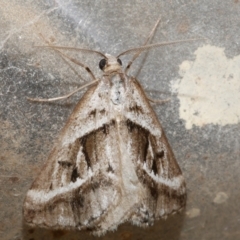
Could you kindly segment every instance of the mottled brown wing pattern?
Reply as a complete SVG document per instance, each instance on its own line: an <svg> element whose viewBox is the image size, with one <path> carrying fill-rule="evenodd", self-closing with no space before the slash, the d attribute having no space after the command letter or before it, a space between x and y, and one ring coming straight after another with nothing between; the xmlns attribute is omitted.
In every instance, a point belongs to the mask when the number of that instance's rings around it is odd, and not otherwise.
<svg viewBox="0 0 240 240"><path fill-rule="evenodd" d="M142 205L144 208L147 215L152 216L156 219L178 211L184 207L186 203L186 185L180 169L157 117L155 113L147 100L147 97L141 97L146 95L145 94L137 80L132 77L129 81L130 83L128 87L129 94L128 101L126 101L126 124L132 144L131 147L134 162L136 169L137 175L142 184L148 189L148 193ZM145 218L140 217L140 219L135 216L133 218L136 223L141 225L147 222Z"/></svg>
<svg viewBox="0 0 240 240"><path fill-rule="evenodd" d="M88 90L78 104L70 117L44 167L28 192L24 204L24 217L28 224L35 226L48 227L64 229L87 229L98 235L104 234L106 231L115 229L120 224L126 221L130 221L136 225L145 226L151 225L154 220L175 212L184 207L186 200L185 182L180 169L164 134L161 126L140 85L137 80L120 73L111 78L105 76L93 87Z"/></svg>
<svg viewBox="0 0 240 240"><path fill-rule="evenodd" d="M116 124L109 114L108 97L107 91L101 91L101 82L97 87L93 87L87 92L79 103L70 117L44 167L28 192L24 204L24 217L28 224L43 227L63 228L70 229L96 228L101 219L117 204L119 196L119 185L116 173L119 170L118 161L112 161L117 158L119 153L116 151L108 151L117 145L116 139ZM81 133L81 129L74 128L78 121L87 128L86 124L90 124L90 128L96 129L89 132ZM96 108L93 103L97 100L102 102L101 107ZM74 130L77 131L78 137L69 139ZM97 118L102 121L102 125L96 122ZM84 121L87 115L88 121ZM109 86L105 85L105 90ZM95 95L97 91L98 98ZM95 124L95 128L91 127Z"/></svg>

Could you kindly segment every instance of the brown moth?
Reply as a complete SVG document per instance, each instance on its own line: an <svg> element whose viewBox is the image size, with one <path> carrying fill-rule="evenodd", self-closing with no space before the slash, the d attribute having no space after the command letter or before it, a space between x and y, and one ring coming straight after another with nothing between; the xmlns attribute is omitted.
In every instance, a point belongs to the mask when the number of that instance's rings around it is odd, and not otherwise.
<svg viewBox="0 0 240 240"><path fill-rule="evenodd" d="M130 62L124 71L119 56L134 51L138 51L137 56L142 50L170 43L161 43L144 46L126 51L116 57L95 51L91 51L104 57L99 64L103 72L101 79L97 80L84 95L75 108L62 131L45 165L27 193L24 204L23 211L25 221L28 225L58 229L90 230L94 235L102 235L107 231L116 229L119 224L127 221L139 226L148 226L153 224L154 220L163 218L182 209L186 203L186 188L184 178L159 121L138 81L126 73L132 62Z"/></svg>

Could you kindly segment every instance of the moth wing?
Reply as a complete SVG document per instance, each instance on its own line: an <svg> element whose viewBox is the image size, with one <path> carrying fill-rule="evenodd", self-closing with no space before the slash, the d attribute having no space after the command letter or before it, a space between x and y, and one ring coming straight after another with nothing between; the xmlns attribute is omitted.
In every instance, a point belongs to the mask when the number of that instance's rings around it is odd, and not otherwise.
<svg viewBox="0 0 240 240"><path fill-rule="evenodd" d="M130 78L129 83L129 88L128 101L126 101L125 112L126 123L128 130L129 139L131 139L132 159L135 165L138 177L144 187L148 189L148 193L142 203L141 206L132 217L133 222L138 225L145 225L150 223L153 219L165 217L169 214L180 210L186 205L186 186L182 173L156 115L149 103L147 98L142 88L135 78Z"/></svg>
<svg viewBox="0 0 240 240"><path fill-rule="evenodd" d="M119 167L117 162L112 161L112 159L117 159L118 151L108 151L114 149L116 139L114 130L115 126L109 108L108 86L102 81L89 89L79 102L62 131L59 138L46 163L38 176L27 193L23 208L24 218L28 224L43 227L49 227L65 229L82 229L86 228L91 229L97 228L98 224L108 211L116 205L119 199L118 186L118 179L114 172ZM100 100L101 106L98 105Z"/></svg>

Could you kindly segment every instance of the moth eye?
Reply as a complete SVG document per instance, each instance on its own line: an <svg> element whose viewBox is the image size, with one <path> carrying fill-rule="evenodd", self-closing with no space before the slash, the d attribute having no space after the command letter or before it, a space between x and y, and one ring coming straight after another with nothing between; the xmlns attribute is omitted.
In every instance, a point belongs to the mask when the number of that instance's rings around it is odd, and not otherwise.
<svg viewBox="0 0 240 240"><path fill-rule="evenodd" d="M101 59L99 63L99 67L102 71L105 66L106 64L106 59L102 59L102 61Z"/></svg>
<svg viewBox="0 0 240 240"><path fill-rule="evenodd" d="M121 59L118 58L117 61L121 66L122 64L122 63Z"/></svg>

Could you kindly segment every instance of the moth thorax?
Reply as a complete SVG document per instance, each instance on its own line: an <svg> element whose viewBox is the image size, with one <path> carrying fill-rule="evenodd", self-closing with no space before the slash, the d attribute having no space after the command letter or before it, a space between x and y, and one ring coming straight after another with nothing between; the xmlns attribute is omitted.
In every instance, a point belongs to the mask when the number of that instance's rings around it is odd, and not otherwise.
<svg viewBox="0 0 240 240"><path fill-rule="evenodd" d="M124 100L125 95L125 91L124 82L120 75L121 74L115 74L110 77L111 91L111 98L112 102L116 105L122 104Z"/></svg>

